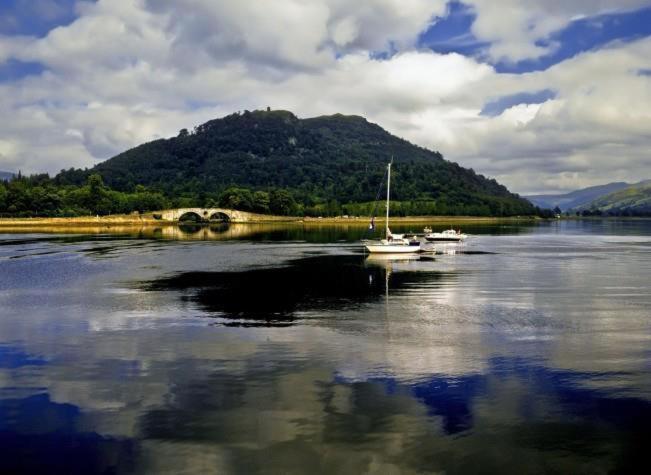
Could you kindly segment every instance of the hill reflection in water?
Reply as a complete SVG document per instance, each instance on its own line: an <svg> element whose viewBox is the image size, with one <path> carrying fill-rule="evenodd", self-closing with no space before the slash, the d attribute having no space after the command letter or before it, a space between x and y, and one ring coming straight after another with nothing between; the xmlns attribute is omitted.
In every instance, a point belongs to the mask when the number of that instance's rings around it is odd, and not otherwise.
<svg viewBox="0 0 651 475"><path fill-rule="evenodd" d="M381 260L360 255L324 255L293 260L283 267L255 269L238 272L187 272L145 283L142 288L152 291L178 291L184 300L195 302L205 311L232 319L243 320L242 325L269 324L289 324L306 312L322 310L345 310L376 301L390 292L395 295L412 285L426 282L431 285L440 280L455 278L453 273L405 271L391 274L392 265L401 261Z"/></svg>

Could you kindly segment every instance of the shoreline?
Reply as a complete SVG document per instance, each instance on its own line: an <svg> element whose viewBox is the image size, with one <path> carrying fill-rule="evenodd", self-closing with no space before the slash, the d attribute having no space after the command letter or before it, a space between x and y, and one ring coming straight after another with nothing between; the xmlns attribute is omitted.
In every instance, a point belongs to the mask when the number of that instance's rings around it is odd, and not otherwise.
<svg viewBox="0 0 651 475"><path fill-rule="evenodd" d="M105 227L153 227L187 225L214 225L223 224L222 222L202 223L171 221L154 219L152 214L137 216L122 215L118 216L91 216L60 218L47 218L43 217L25 218L0 218L0 228L35 227L43 226L52 227L98 226ZM484 217L462 216L410 216L406 217L391 217L390 221L397 224L404 223L438 223L442 224L471 223L518 222L527 221L539 221L543 219L533 216L511 217ZM368 225L372 217L326 217L322 218L306 217L276 216L270 215L257 219L244 222L234 220L229 223L236 224L302 224L306 225L323 224L339 224ZM385 223L385 217L375 219L375 223Z"/></svg>
<svg viewBox="0 0 651 475"><path fill-rule="evenodd" d="M268 215L257 215L245 221L235 220L224 222L215 221L211 222L174 221L155 219L151 213L136 216L126 215L102 216L90 216L59 218L36 217L32 218L0 218L0 232L4 229L36 228L43 227L53 228L98 227L110 229L118 227L141 228L177 226L181 225L198 226L212 226L229 223L234 224L269 225L273 224L292 225L339 225L368 226L372 217L322 217L324 218ZM443 225L513 223L573 220L643 220L651 218L641 217L573 217L551 218L547 219L536 216L492 217L460 216L408 216L404 217L391 217L390 222L397 225L402 224L420 224ZM385 217L375 217L375 225L384 225Z"/></svg>

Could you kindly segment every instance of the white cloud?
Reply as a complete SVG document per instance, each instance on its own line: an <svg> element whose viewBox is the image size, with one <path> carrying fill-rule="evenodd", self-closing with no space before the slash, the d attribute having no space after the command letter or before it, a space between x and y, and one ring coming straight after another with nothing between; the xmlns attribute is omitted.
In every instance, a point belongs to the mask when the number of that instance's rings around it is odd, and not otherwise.
<svg viewBox="0 0 651 475"><path fill-rule="evenodd" d="M333 63L336 55L360 51L386 50L390 45L400 48L412 44L434 16L444 14L445 0L387 0L352 2L341 0L325 0L318 2L308 2L301 0L280 0L265 4L252 0L233 2L217 2L209 0L149 0L145 3L149 9L166 18L165 30L173 36L172 52L174 59L184 66L201 64L221 64L226 61L239 60L256 69L265 66L280 70L324 67Z"/></svg>
<svg viewBox="0 0 651 475"><path fill-rule="evenodd" d="M542 72L523 74L499 74L490 66L457 54L443 55L415 49L417 35L446 5L421 0L366 2L284 0L265 10L253 8L254 2L102 0L95 4L85 3L78 7L81 17L71 25L55 29L45 39L0 37L0 60L12 57L25 61L38 61L48 68L44 74L11 83L0 83L0 114L9 119L0 131L0 143L12 145L1 150L0 169L53 172L72 166L87 166L139 144L238 110L271 107L289 109L304 117L338 112L363 115L400 136L444 153L448 158L495 177L517 191L528 192L589 185L617 179L630 180L649 177L651 78L638 75L637 70L651 67L651 40L644 39L585 53ZM542 104L517 105L492 118L479 114L486 103L502 96L553 89L557 97ZM571 2L572 6L549 3L549 11L563 18L606 9L607 2L598 3L588 12L585 2ZM389 44L400 52L386 60L376 59L369 52L386 49ZM557 20L539 21L543 30Z"/></svg>
<svg viewBox="0 0 651 475"><path fill-rule="evenodd" d="M543 56L554 51L559 46L556 44L541 45L539 40L546 40L550 34L560 30L576 19L595 16L607 13L626 11L651 6L649 0L503 0L497 2L493 0L466 0L468 4L472 5L477 15L476 21L472 24L472 31L479 40L490 42L489 54L493 60L516 61Z"/></svg>

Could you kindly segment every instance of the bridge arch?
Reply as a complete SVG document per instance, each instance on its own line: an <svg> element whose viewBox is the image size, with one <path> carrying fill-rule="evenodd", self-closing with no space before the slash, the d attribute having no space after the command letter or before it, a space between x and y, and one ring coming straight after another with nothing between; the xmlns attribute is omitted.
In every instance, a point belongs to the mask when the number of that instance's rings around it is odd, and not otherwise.
<svg viewBox="0 0 651 475"><path fill-rule="evenodd" d="M180 222L195 222L199 223L205 220L206 219L197 212L197 211L192 210L188 210L179 215L178 220Z"/></svg>
<svg viewBox="0 0 651 475"><path fill-rule="evenodd" d="M222 211L215 211L210 213L209 220L212 221L224 222L228 222L232 219L231 218L228 214Z"/></svg>
<svg viewBox="0 0 651 475"><path fill-rule="evenodd" d="M204 223L212 222L240 222L251 221L256 215L231 209L217 208L180 208L164 210L154 214L155 217L164 221L187 222L191 217L191 220Z"/></svg>

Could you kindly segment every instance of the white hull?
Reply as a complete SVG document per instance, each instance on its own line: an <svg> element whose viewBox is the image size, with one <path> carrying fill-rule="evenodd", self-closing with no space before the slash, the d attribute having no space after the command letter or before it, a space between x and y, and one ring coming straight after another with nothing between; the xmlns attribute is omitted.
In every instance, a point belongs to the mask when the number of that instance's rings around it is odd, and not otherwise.
<svg viewBox="0 0 651 475"><path fill-rule="evenodd" d="M438 233L427 233L424 238L429 242L461 242L467 238L467 235L456 231L451 229Z"/></svg>
<svg viewBox="0 0 651 475"><path fill-rule="evenodd" d="M392 244L366 244L365 247L369 253L373 253L396 254L402 254L417 253L421 250L420 246L401 245L399 244L394 245Z"/></svg>

